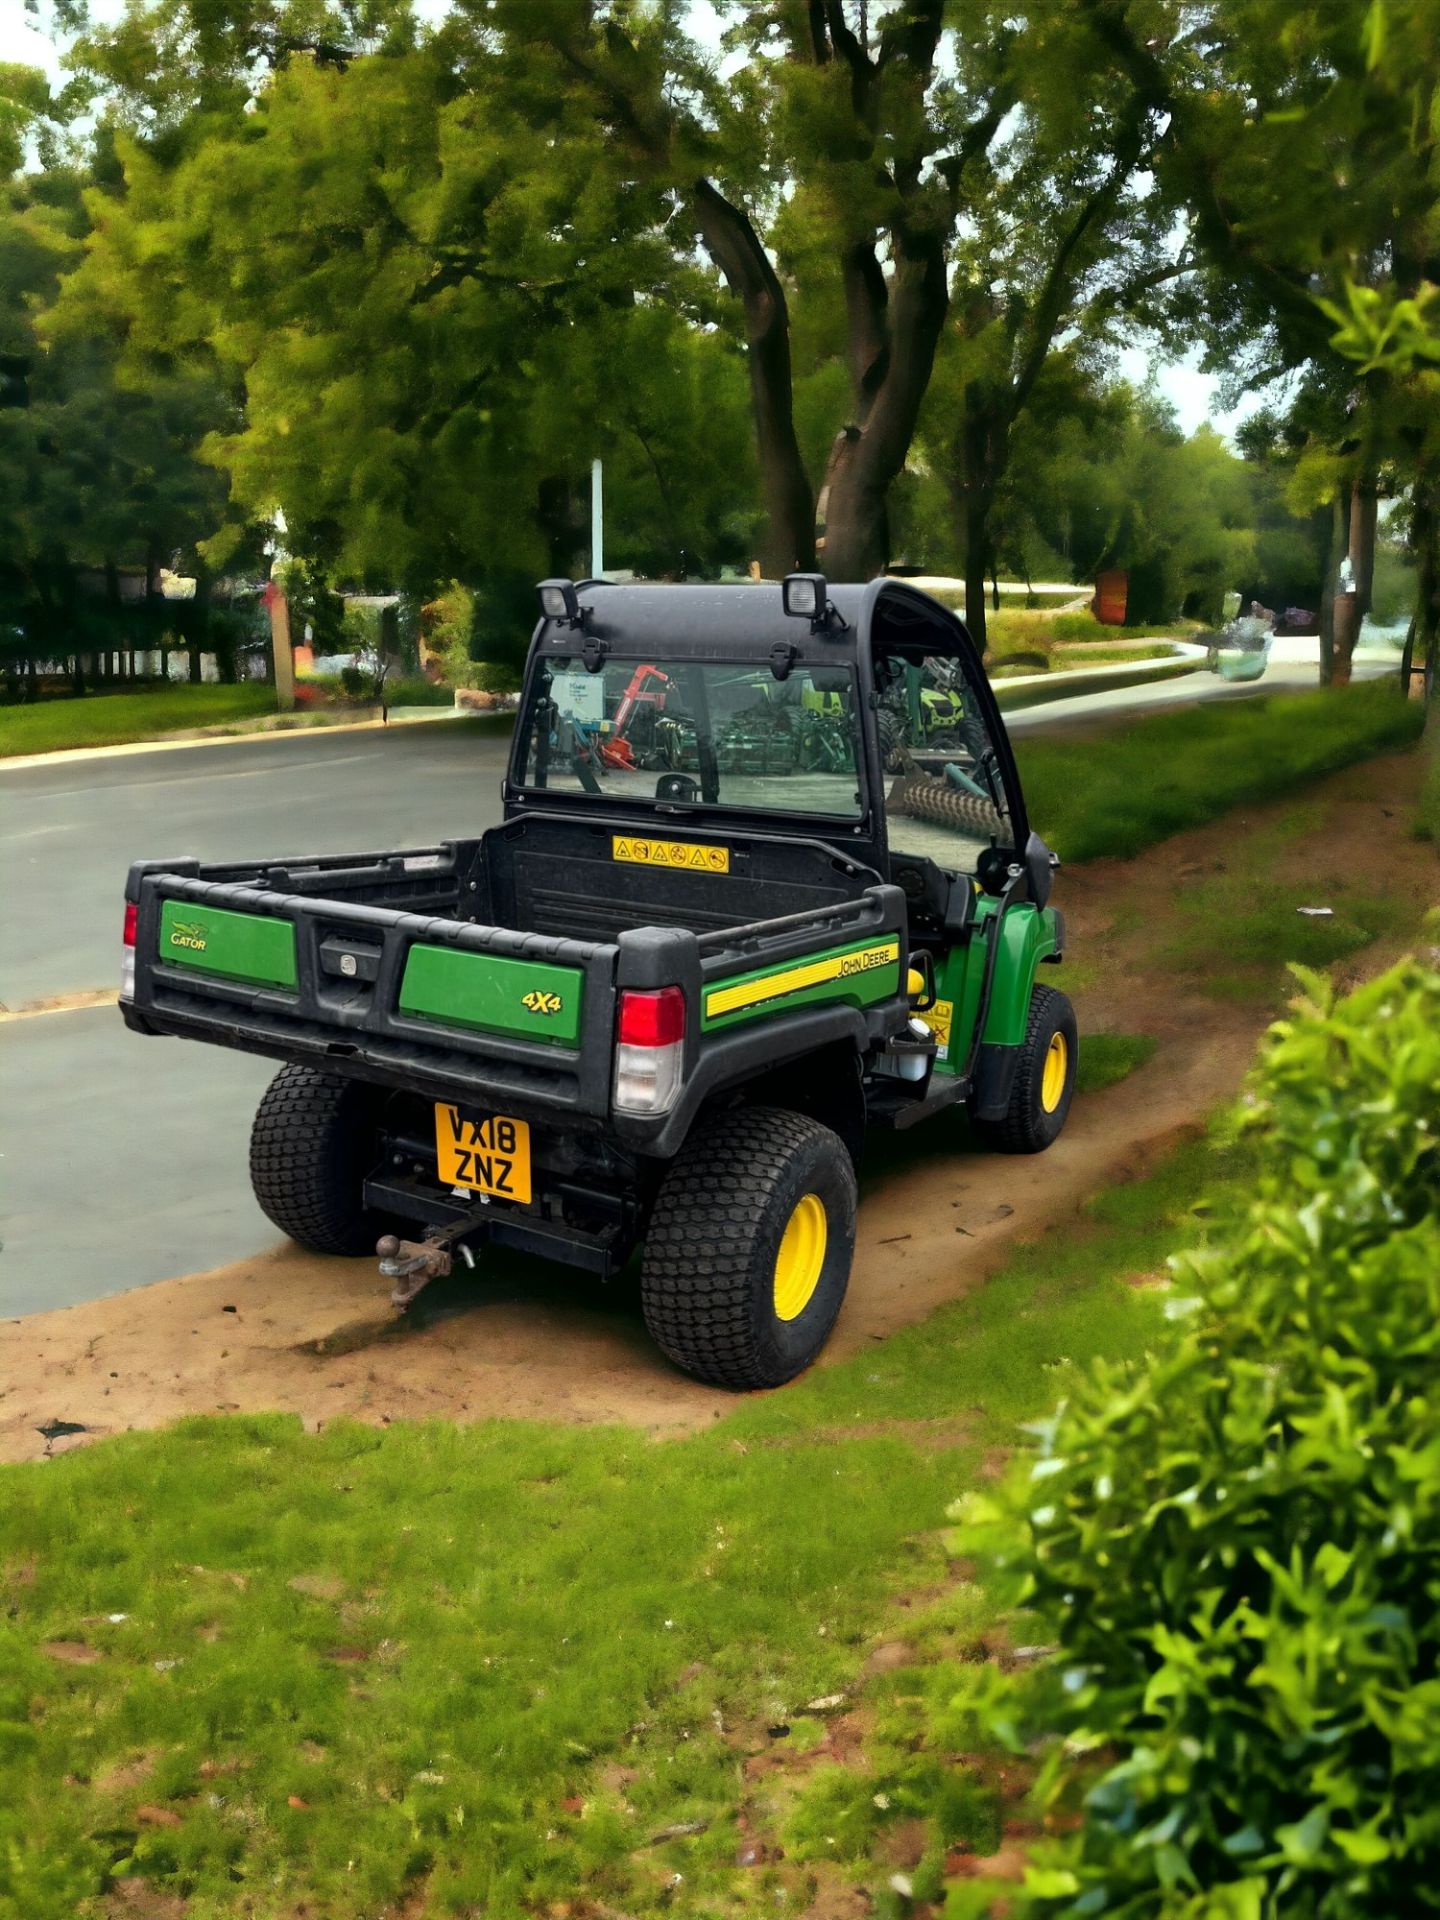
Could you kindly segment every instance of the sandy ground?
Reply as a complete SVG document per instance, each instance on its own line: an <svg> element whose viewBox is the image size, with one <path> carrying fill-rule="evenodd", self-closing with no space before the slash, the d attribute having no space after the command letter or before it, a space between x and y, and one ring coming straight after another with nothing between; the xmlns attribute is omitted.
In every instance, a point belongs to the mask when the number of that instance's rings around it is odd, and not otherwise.
<svg viewBox="0 0 1440 1920"><path fill-rule="evenodd" d="M0 1325L0 1459L30 1459L115 1431L156 1426L187 1412L287 1409L314 1426L341 1414L379 1422L430 1416L632 1422L659 1435L689 1430L721 1416L733 1398L680 1376L649 1344L630 1285L602 1289L561 1269L496 1257L478 1271L433 1287L407 1320L395 1321L373 1263L312 1257L285 1243L226 1267ZM1132 862L1099 862L1061 876L1056 898L1068 916L1070 950L1096 982L1076 995L1084 1031L1151 1032L1160 1044L1150 1065L1113 1088L1078 1100L1061 1142L1036 1159L977 1152L962 1120L941 1119L909 1136L879 1136L865 1172L856 1259L848 1301L822 1365L845 1359L984 1281L1014 1244L1074 1217L1084 1200L1107 1184L1134 1177L1148 1159L1237 1089L1266 1020L1253 1008L1222 1004L1183 990L1150 956L1185 889L1230 865L1247 836L1288 809L1255 809L1171 841ZM1282 877L1314 883L1318 901L1335 875L1363 876L1364 890L1426 905L1440 896L1440 873L1429 850L1408 837L1421 765L1409 754L1347 770L1305 796L1314 824L1285 846ZM1399 949L1374 946L1348 970L1353 977L1388 963ZM87 1432L46 1436L57 1421Z"/></svg>

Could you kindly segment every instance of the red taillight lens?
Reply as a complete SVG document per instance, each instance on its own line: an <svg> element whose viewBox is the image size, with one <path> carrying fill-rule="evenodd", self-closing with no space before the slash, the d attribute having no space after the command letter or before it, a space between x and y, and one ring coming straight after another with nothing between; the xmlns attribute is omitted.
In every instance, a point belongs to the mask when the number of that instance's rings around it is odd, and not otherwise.
<svg viewBox="0 0 1440 1920"><path fill-rule="evenodd" d="M683 1039L685 1027L685 999L680 987L669 986L653 991L622 990L619 1005L618 1039L621 1046L658 1047L671 1045Z"/></svg>
<svg viewBox="0 0 1440 1920"><path fill-rule="evenodd" d="M135 948L137 936L138 908L136 904L127 902L125 907L123 937L123 944L128 948Z"/></svg>

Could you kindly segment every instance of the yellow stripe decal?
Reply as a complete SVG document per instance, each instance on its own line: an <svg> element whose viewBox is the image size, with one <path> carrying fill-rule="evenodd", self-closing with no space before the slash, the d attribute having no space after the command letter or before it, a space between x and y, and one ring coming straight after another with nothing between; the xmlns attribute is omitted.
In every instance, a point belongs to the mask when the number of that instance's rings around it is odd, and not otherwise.
<svg viewBox="0 0 1440 1920"><path fill-rule="evenodd" d="M612 857L615 861L726 874L730 866L729 847L648 839L617 835L612 837Z"/></svg>
<svg viewBox="0 0 1440 1920"><path fill-rule="evenodd" d="M866 972L899 962L899 941L895 939L882 944L807 962L760 979L713 989L706 995L705 1016L712 1019L834 980Z"/></svg>

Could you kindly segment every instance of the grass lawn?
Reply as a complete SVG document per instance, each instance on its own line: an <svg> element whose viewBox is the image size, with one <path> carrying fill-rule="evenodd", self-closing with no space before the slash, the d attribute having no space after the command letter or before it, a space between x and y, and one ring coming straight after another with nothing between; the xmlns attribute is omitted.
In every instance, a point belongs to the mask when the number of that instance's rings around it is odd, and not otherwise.
<svg viewBox="0 0 1440 1920"><path fill-rule="evenodd" d="M166 1433L127 1435L39 1466L0 1469L0 1914L12 1920L58 1920L122 1910L210 1916L295 1916L800 1913L812 1895L816 1862L836 1856L834 1821L755 1773L767 1754L830 1755L830 1715L856 1687L866 1648L900 1595L950 1593L950 1615L979 1604L957 1586L941 1532L946 1504L1060 1392L1072 1362L1138 1351L1158 1325L1153 1298L1125 1281L1158 1266L1187 1212L1223 1171L1205 1145L1190 1145L1029 1249L974 1294L850 1363L817 1371L782 1393L747 1400L705 1433L660 1444L628 1430L516 1425L331 1426L314 1436L286 1418L199 1418Z"/></svg>
<svg viewBox="0 0 1440 1920"><path fill-rule="evenodd" d="M1384 937L1406 938L1415 928L1417 899L1376 891L1374 875L1351 871L1333 872L1320 888L1283 878L1286 846L1317 827L1316 810L1302 805L1265 829L1246 834L1223 872L1193 878L1180 897L1176 920L1154 951L1156 971L1181 975L1213 999L1261 1004L1274 998L1276 983L1291 962L1323 970ZM1328 906L1328 914L1301 911ZM1224 927L1224 939L1217 941L1216 928Z"/></svg>
<svg viewBox="0 0 1440 1920"><path fill-rule="evenodd" d="M1146 1064L1154 1055L1158 1043L1152 1036L1141 1034L1085 1033L1082 1038L1076 1073L1076 1089L1081 1093L1094 1092L1118 1083Z"/></svg>
<svg viewBox="0 0 1440 1920"><path fill-rule="evenodd" d="M1391 685L1371 683L1350 688L1190 707L1081 736L1017 739L1015 749L1032 823L1066 860L1081 861L1106 855L1127 857L1184 829L1203 824L1241 804L1278 798L1355 761L1411 744L1421 732L1424 708L1402 699Z"/></svg>
<svg viewBox="0 0 1440 1920"><path fill-rule="evenodd" d="M48 699L35 705L0 707L0 757L76 748L129 743L178 730L216 725L271 713L275 710L274 690L263 684L158 687L136 692L96 694L76 699Z"/></svg>
<svg viewBox="0 0 1440 1920"><path fill-rule="evenodd" d="M1427 746L1427 771L1415 828L1417 838L1427 839L1440 848L1440 727L1432 726Z"/></svg>

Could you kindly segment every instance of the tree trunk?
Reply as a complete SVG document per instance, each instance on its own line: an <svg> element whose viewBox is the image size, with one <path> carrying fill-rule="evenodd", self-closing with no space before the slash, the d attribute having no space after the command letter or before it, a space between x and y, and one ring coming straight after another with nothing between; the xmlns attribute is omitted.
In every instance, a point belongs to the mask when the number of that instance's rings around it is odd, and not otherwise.
<svg viewBox="0 0 1440 1920"><path fill-rule="evenodd" d="M1412 613L1407 629L1402 651L1399 673L1399 683L1402 697L1411 697L1411 686L1417 626L1416 616Z"/></svg>
<svg viewBox="0 0 1440 1920"><path fill-rule="evenodd" d="M1345 507L1338 494L1332 504L1330 539L1327 544L1319 616L1319 681L1322 686L1332 685L1337 601L1337 579L1340 560L1346 549Z"/></svg>
<svg viewBox="0 0 1440 1920"><path fill-rule="evenodd" d="M988 493L968 491L965 514L965 621L977 649L983 657L988 649L988 627L986 581L988 522L991 502Z"/></svg>
<svg viewBox="0 0 1440 1920"><path fill-rule="evenodd" d="M1373 479L1367 477L1357 481L1352 501L1349 553L1355 576L1358 607L1357 629L1372 609L1378 516L1378 493Z"/></svg>
<svg viewBox="0 0 1440 1920"><path fill-rule="evenodd" d="M211 633L211 614L213 583L210 571L204 560L197 556L194 565L196 587L194 603L196 626L201 645L208 639L215 655L219 679L222 684L235 684L236 671L233 641L230 637L230 629L226 628L224 640Z"/></svg>
<svg viewBox="0 0 1440 1920"><path fill-rule="evenodd" d="M890 486L903 468L928 383L948 303L943 247L930 235L913 240L894 235L895 263L890 289L887 342L883 375L875 386L866 417L841 432L832 449L828 471L824 571L838 581L863 581L882 571L888 557L886 510Z"/></svg>
<svg viewBox="0 0 1440 1920"><path fill-rule="evenodd" d="M788 311L784 289L749 218L703 178L694 188L694 208L701 239L743 307L747 338L747 361L767 523L762 555L765 571L774 577L793 570L810 570L815 565L815 512L813 492L801 456L793 418L793 387Z"/></svg>
<svg viewBox="0 0 1440 1920"><path fill-rule="evenodd" d="M1418 561L1417 595L1414 624L1416 653L1421 660L1423 696L1428 702L1435 697L1440 670L1440 507L1434 483L1422 480L1416 487L1410 539Z"/></svg>
<svg viewBox="0 0 1440 1920"><path fill-rule="evenodd" d="M1362 477L1354 481L1347 510L1340 508L1345 521L1344 548L1352 578L1352 591L1335 593L1329 685L1345 686L1351 683L1353 654L1372 596L1378 500L1373 485Z"/></svg>

